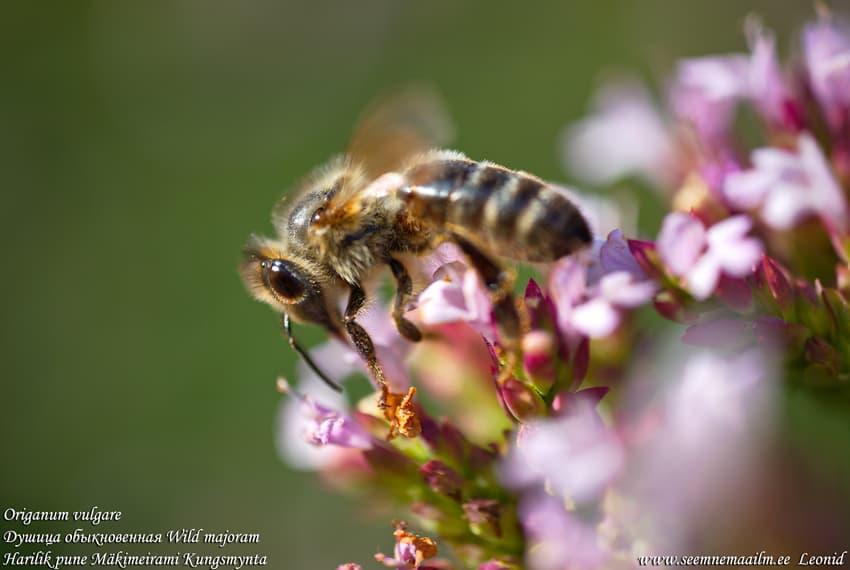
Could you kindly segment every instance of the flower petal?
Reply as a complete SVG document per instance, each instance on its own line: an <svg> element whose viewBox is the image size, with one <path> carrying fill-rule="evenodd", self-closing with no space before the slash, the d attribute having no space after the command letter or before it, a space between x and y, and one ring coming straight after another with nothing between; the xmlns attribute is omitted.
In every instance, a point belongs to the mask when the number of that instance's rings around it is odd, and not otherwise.
<svg viewBox="0 0 850 570"><path fill-rule="evenodd" d="M631 252L627 243L623 237L623 231L616 229L610 232L605 243L601 246L599 254L600 262L606 274L618 271L626 271L632 275L637 279L647 279L646 274L640 266Z"/></svg>
<svg viewBox="0 0 850 570"><path fill-rule="evenodd" d="M805 27L802 38L804 57L812 91L823 109L828 122L833 129L841 128L842 122L846 120L842 115L850 105L850 33L846 26L840 26L828 16L824 16L819 21L811 23Z"/></svg>
<svg viewBox="0 0 850 570"><path fill-rule="evenodd" d="M707 232L706 239L710 248L721 246L735 242L747 234L752 227L752 221L748 216L742 215L737 215L726 219L711 226Z"/></svg>
<svg viewBox="0 0 850 570"><path fill-rule="evenodd" d="M652 183L659 183L664 175L664 167L671 157L673 147L670 135L663 119L643 86L635 80L624 80L605 86L596 97L594 114L572 125L564 134L565 160L567 169L582 180L595 185L606 184L631 174L640 176Z"/></svg>
<svg viewBox="0 0 850 570"><path fill-rule="evenodd" d="M720 267L718 261L713 255L707 254L702 257L687 273L686 278L688 289L697 300L705 300L710 296L717 286L720 276Z"/></svg>
<svg viewBox="0 0 850 570"><path fill-rule="evenodd" d="M827 220L832 229L843 233L850 223L846 197L833 174L823 153L813 137L807 133L799 136L798 147L801 163L810 183L815 207L823 219Z"/></svg>
<svg viewBox="0 0 850 570"><path fill-rule="evenodd" d="M592 338L604 338L614 332L621 322L621 316L619 311L603 298L599 297L576 307L573 311L571 318L572 325L579 332Z"/></svg>
<svg viewBox="0 0 850 570"><path fill-rule="evenodd" d="M734 55L686 59L679 62L676 79L670 91L670 100L672 108L679 118L692 124L705 140L711 143L720 139L728 130L737 101L750 95L749 62L747 56L736 54Z"/></svg>
<svg viewBox="0 0 850 570"><path fill-rule="evenodd" d="M440 280L432 283L419 295L418 306L422 322L429 324L436 324L466 320L472 317L472 312L467 306L463 289L457 283Z"/></svg>
<svg viewBox="0 0 850 570"><path fill-rule="evenodd" d="M747 35L751 51L749 76L751 95L756 106L766 121L775 126L788 126L786 119L785 104L790 98L790 94L783 78L776 51L774 35L763 28L758 20L750 18L747 22Z"/></svg>
<svg viewBox="0 0 850 570"><path fill-rule="evenodd" d="M665 217L657 242L657 248L662 260L672 273L681 276L688 272L698 260L706 245L705 229L702 223L687 214L680 212L672 212Z"/></svg>
<svg viewBox="0 0 850 570"><path fill-rule="evenodd" d="M654 282L647 280L636 280L631 273L619 271L605 276L600 283L600 295L615 306L623 308L634 308L642 305L651 300L659 288Z"/></svg>

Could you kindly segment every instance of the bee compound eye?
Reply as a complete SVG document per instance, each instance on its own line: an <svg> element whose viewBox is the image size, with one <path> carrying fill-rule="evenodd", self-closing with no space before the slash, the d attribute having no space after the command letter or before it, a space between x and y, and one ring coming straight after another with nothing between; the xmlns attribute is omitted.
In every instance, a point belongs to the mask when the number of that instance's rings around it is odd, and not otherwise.
<svg viewBox="0 0 850 570"><path fill-rule="evenodd" d="M290 264L283 260L272 260L268 266L268 281L269 285L277 296L282 300L291 302L299 300L305 293L306 288L303 279L298 273Z"/></svg>
<svg viewBox="0 0 850 570"><path fill-rule="evenodd" d="M320 223L323 221L325 212L325 206L320 206L314 213L311 219L311 223Z"/></svg>

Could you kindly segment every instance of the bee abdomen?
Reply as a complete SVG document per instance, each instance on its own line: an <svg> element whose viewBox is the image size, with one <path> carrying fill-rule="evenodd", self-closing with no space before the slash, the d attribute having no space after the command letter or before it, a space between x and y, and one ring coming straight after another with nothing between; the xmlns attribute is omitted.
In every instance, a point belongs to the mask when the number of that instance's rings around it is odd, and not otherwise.
<svg viewBox="0 0 850 570"><path fill-rule="evenodd" d="M476 238L498 255L524 261L550 261L569 254L593 240L586 221L575 205L563 194L530 174L512 171L500 166L484 162L479 163L463 158L450 157L421 163L411 168L405 175L410 185L401 190L402 197L417 216L435 226L459 232Z"/></svg>

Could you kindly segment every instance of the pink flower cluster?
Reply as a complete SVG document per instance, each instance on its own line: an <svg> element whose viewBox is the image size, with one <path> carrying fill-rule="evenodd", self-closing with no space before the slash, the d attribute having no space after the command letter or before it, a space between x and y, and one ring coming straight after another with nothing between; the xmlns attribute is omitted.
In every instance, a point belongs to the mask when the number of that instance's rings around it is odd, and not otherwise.
<svg viewBox="0 0 850 570"><path fill-rule="evenodd" d="M415 438L387 440L387 422L370 395L361 402L322 404L283 385L289 396L282 413L281 450L291 464L319 471L330 485L359 490L417 523L425 534L418 535L396 522L394 553L374 556L384 567L416 569L457 567L436 552L446 546L463 566L482 570L632 567L638 555L693 552L705 547L762 545L777 539L810 550L814 540L826 551L850 531L849 517L810 509L798 501L800 487L818 483L779 435L784 387L826 389L846 399L850 358L850 30L832 15L824 14L803 29L800 62L786 70L779 64L774 36L753 18L746 24L749 53L682 60L668 88L666 112L656 108L646 90L630 81L603 89L595 113L566 130L566 156L571 172L599 186L631 175L656 186L671 208L649 240L629 239L617 228L588 250L555 262L514 297L524 325L521 347L508 347L500 336L488 290L457 249L446 245L421 268L429 282L405 315L427 334L417 346L400 339L383 307L375 307L362 319L395 392L416 384L428 406L413 402L410 389L405 412L422 425ZM313 357L337 381L365 370L352 349L334 341L313 351ZM749 150L738 137L737 108L750 105L760 119L763 146ZM784 516L757 507L765 496L778 497ZM304 367L300 387L307 391L320 382ZM815 505L830 505L834 498L825 492L809 497ZM520 350L515 368L505 371L507 350ZM835 484L836 494L850 500L850 487Z"/></svg>
<svg viewBox="0 0 850 570"><path fill-rule="evenodd" d="M802 35L802 69L784 73L777 58L774 37L755 18L747 22L750 53L683 59L668 90L669 115L657 110L646 93L630 84L616 84L605 89L598 104L598 113L572 126L565 137L567 167L591 183L603 184L633 173L653 181L671 182L687 174L704 186L708 196L679 202L709 223L725 212L753 215L772 229L787 230L810 218L819 218L832 235L846 240L848 225L848 202L843 185L850 171L850 27L825 13L818 20L807 25ZM735 110L741 105L751 105L761 117L769 146L753 150L750 156L740 154L735 135ZM650 142L624 145L623 140Z"/></svg>

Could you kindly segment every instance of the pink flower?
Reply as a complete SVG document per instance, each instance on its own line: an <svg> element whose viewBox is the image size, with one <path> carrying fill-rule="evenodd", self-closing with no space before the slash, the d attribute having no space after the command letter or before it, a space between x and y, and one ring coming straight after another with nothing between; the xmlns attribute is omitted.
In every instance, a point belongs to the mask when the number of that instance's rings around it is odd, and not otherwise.
<svg viewBox="0 0 850 570"><path fill-rule="evenodd" d="M741 277L750 273L762 254L763 247L760 241L746 236L752 225L751 220L745 215L734 216L716 224L707 230L699 220L681 212L674 212L665 217L658 239L657 248L663 262L674 275L684 278L686 287L697 300L705 300L715 291L722 274L737 277Z"/></svg>
<svg viewBox="0 0 850 570"><path fill-rule="evenodd" d="M837 132L842 128L850 127L850 56L850 29L844 25L840 25L827 16L823 16L818 21L808 24L803 31L803 51L811 89L822 108L827 121L831 128Z"/></svg>
<svg viewBox="0 0 850 570"><path fill-rule="evenodd" d="M670 362L660 364L654 384L663 390L651 399L661 405L652 405L645 415L652 418L652 426L642 438L622 481L652 516L666 548L681 547L693 538L694 530L713 524L706 519L734 508L744 495L754 492L749 485L756 484L761 440L770 433L773 387L768 358L757 348L742 352L726 353L705 352L674 354Z"/></svg>
<svg viewBox="0 0 850 570"><path fill-rule="evenodd" d="M304 420L303 427L303 436L306 441L317 446L331 445L348 448L368 449L373 446L373 440L370 434L352 418L330 406L323 405L308 395L303 395L287 387L284 382L281 388L299 402L301 415Z"/></svg>
<svg viewBox="0 0 850 570"><path fill-rule="evenodd" d="M524 498L520 505L520 518L527 535L527 560L532 570L591 570L608 567L609 555L601 546L601 538L593 525L578 518L575 513L566 511L563 501L542 492L537 492Z"/></svg>
<svg viewBox="0 0 850 570"><path fill-rule="evenodd" d="M592 184L604 184L613 182L625 176L635 174L654 184L663 182L662 176L673 156L673 145L664 120L644 87L636 80L626 79L603 87L597 94L594 102L595 110L594 114L570 126L564 135L565 160L567 169L581 179Z"/></svg>
<svg viewBox="0 0 850 570"><path fill-rule="evenodd" d="M724 192L730 204L741 209L760 208L761 215L767 224L778 229L789 229L808 215L819 215L829 229L844 232L848 227L848 206L843 192L831 171L827 161L818 145L811 135L804 133L799 136L797 153L775 148L756 149L752 154L753 169L731 174L725 180Z"/></svg>
<svg viewBox="0 0 850 570"><path fill-rule="evenodd" d="M760 350L751 350L730 358L710 353L697 354L687 360L682 371L682 380L671 393L668 402L668 417L671 424L671 438L685 448L706 450L715 447L707 441L713 432L728 429L737 433L747 425L749 414L745 398L751 391L754 385L763 378L766 370Z"/></svg>
<svg viewBox="0 0 850 570"><path fill-rule="evenodd" d="M578 334L596 338L603 338L613 333L621 323L623 310L637 307L650 301L659 288L648 279L630 252L618 229L610 233L606 242L599 248L597 256L573 257L560 260L551 271L549 287L556 308L559 328L568 337Z"/></svg>
<svg viewBox="0 0 850 570"><path fill-rule="evenodd" d="M705 139L712 143L721 142L727 132L736 105L738 101L749 96L751 92L749 79L750 61L744 54L685 59L679 62L675 79L670 91L671 106L678 117L692 124Z"/></svg>
<svg viewBox="0 0 850 570"><path fill-rule="evenodd" d="M620 271L624 271L630 274L637 280L644 280L648 277L631 252L628 244L624 238L622 230L616 229L609 234L606 241L601 247L599 253L599 261L604 273L611 273Z"/></svg>
<svg viewBox="0 0 850 570"><path fill-rule="evenodd" d="M754 340L754 323L748 320L742 319L718 318L689 326L681 339L687 345L718 348L739 349L750 345Z"/></svg>
<svg viewBox="0 0 850 570"><path fill-rule="evenodd" d="M373 442L369 433L352 418L338 411L320 404L308 396L304 396L302 403L304 415L307 419L304 436L308 442L318 446L331 445L349 448L367 449L372 447Z"/></svg>
<svg viewBox="0 0 850 570"><path fill-rule="evenodd" d="M624 271L618 271L604 276L596 287L592 290L590 300L573 308L570 318L571 325L590 338L603 338L613 333L619 325L622 318L621 310L638 307L650 301L658 290L658 286L653 282L646 280L638 281L631 273Z"/></svg>
<svg viewBox="0 0 850 570"><path fill-rule="evenodd" d="M747 34L751 54L735 54L685 59L679 63L677 76L671 89L671 104L677 115L694 125L699 133L709 142L722 142L731 123L736 105L743 100L751 102L767 122L775 126L785 126L796 130L799 126L793 117L789 116L788 107L792 98L778 62L773 34L765 30L757 19L751 18L747 23Z"/></svg>
<svg viewBox="0 0 850 570"><path fill-rule="evenodd" d="M445 275L445 266L451 266L456 262L462 264L466 264L467 259L458 246L451 242L444 242L438 246L434 252L427 256L415 258L416 262L410 265L418 269L423 273L423 279L429 283L437 279L442 279Z"/></svg>
<svg viewBox="0 0 850 570"><path fill-rule="evenodd" d="M574 407L563 417L531 424L523 424L515 446L504 463L503 478L511 486L521 488L544 484L563 497L579 502L583 502L597 498L618 473L623 461L622 445L616 435L605 427L589 401L585 401Z"/></svg>
<svg viewBox="0 0 850 570"><path fill-rule="evenodd" d="M557 262L550 276L550 294L557 308L559 329L569 336L586 335L598 338L610 335L619 325L622 319L622 310L636 307L649 301L657 290L632 256L620 230L613 230L605 242L597 243L594 252L583 252ZM426 324L466 321L492 343L495 339L492 304L478 274L460 262L452 262L441 267L434 273L438 279L421 293L418 300L419 319Z"/></svg>
<svg viewBox="0 0 850 570"><path fill-rule="evenodd" d="M793 118L789 116L788 109L792 97L784 79L776 52L774 33L765 30L758 19L750 18L747 22L746 33L751 52L749 64L749 80L750 96L762 116L770 125L790 127L796 130L799 126Z"/></svg>
<svg viewBox="0 0 850 570"><path fill-rule="evenodd" d="M711 319L689 326L681 339L683 343L694 346L707 347L729 350L740 350L757 344L766 350L780 349L793 340L794 336L800 325L792 325L777 317L767 316L761 316L751 320L741 319L717 318Z"/></svg>
<svg viewBox="0 0 850 570"><path fill-rule="evenodd" d="M582 304L586 298L588 269L586 264L573 258L565 258L556 263L549 276L549 290L557 312L557 323L560 330L567 338L574 338L583 334L572 323L574 308Z"/></svg>
<svg viewBox="0 0 850 570"><path fill-rule="evenodd" d="M494 340L494 332L492 316L492 308L488 294L477 272L467 267L462 262L453 262L441 267L435 274L436 280L418 296L418 312L420 321L430 325L461 321L467 322L489 340Z"/></svg>
<svg viewBox="0 0 850 570"><path fill-rule="evenodd" d="M342 395L327 390L319 378L315 374L302 378L302 389L310 393L324 393L331 404L319 403L310 396L301 394L282 382L281 389L290 396L283 400L278 417L277 443L280 454L290 466L303 469L314 470L344 462L349 450L370 449L374 443L372 436L350 416L340 411L345 405Z"/></svg>

